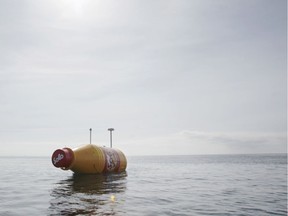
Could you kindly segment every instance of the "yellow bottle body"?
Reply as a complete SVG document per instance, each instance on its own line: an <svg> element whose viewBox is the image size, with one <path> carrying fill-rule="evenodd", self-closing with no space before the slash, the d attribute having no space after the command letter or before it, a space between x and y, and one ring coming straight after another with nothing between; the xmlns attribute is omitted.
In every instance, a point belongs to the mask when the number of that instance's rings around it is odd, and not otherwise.
<svg viewBox="0 0 288 216"><path fill-rule="evenodd" d="M91 144L87 144L79 147L72 150L68 148L64 148L65 152L61 150L56 150L52 156L52 162L54 166L59 167L63 169L69 169L76 173L83 173L88 174L112 172L121 172L126 170L127 164L127 160L124 154L120 150L106 147L103 147ZM66 157L69 158L69 162L65 161ZM65 164L65 166L61 166L61 163Z"/></svg>

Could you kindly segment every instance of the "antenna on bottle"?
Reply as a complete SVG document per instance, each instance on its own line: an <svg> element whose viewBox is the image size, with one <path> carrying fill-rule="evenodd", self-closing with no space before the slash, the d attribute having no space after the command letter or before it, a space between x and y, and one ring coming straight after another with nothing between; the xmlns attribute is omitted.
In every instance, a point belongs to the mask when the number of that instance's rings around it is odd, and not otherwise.
<svg viewBox="0 0 288 216"><path fill-rule="evenodd" d="M108 131L110 131L110 148L112 148L112 131L114 131L114 128L108 128Z"/></svg>
<svg viewBox="0 0 288 216"><path fill-rule="evenodd" d="M92 128L89 129L90 133L90 143L91 145L92 137Z"/></svg>

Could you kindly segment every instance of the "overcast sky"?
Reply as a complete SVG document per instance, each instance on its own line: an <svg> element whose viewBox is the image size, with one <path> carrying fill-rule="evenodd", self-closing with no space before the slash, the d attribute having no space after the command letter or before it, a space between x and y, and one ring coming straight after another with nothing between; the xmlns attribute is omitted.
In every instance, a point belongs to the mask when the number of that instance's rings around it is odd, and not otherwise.
<svg viewBox="0 0 288 216"><path fill-rule="evenodd" d="M287 0L117 0L113 1L81 0L0 0L0 155L49 156L55 149L67 146L73 148L89 142L89 128L93 128L92 143L109 146L109 135L107 128L114 127L114 146L122 150L127 155L265 153L283 153L287 151L287 42Z"/></svg>

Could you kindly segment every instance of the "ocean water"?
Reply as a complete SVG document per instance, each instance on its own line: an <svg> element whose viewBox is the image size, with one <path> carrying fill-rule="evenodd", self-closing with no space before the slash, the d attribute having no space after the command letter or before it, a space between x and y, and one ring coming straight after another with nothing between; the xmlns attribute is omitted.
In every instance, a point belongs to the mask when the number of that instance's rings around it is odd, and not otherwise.
<svg viewBox="0 0 288 216"><path fill-rule="evenodd" d="M75 175L71 172L57 169L51 164L50 158L6 157L0 157L0 215L111 215L234 215L287 215L287 154L264 154L262 155L227 155L193 156L162 156L128 157L128 164L127 171L121 174L99 175Z"/></svg>

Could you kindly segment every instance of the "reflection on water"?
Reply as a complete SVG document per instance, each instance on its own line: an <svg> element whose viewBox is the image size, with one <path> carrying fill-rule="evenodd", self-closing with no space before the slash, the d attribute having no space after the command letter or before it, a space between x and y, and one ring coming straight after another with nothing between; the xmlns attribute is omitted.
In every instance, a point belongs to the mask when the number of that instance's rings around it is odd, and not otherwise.
<svg viewBox="0 0 288 216"><path fill-rule="evenodd" d="M116 173L104 175L105 174L93 175L77 175L75 174L67 179L59 181L52 191L50 195L51 195L50 206L48 210L49 215L100 215L98 214L107 215L117 215L124 212L119 212L120 208L116 208L120 205L125 201L123 195L126 189L126 179L127 175L126 171L121 173Z"/></svg>

